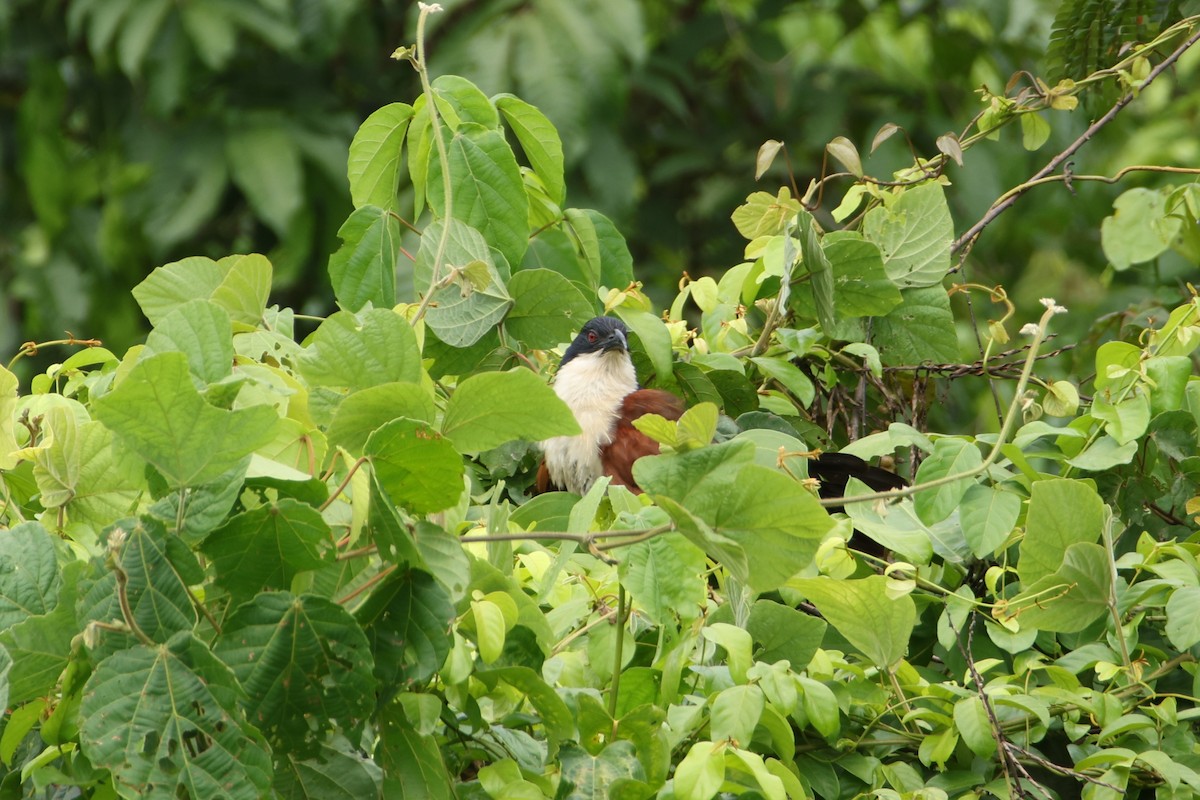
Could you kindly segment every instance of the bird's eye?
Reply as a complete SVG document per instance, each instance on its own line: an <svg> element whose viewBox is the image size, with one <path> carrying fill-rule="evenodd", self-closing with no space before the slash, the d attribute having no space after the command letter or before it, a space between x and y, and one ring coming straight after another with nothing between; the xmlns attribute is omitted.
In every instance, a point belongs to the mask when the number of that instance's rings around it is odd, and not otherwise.
<svg viewBox="0 0 1200 800"><path fill-rule="evenodd" d="M586 336L588 343L594 343L598 340L598 335L593 331L589 331Z"/></svg>

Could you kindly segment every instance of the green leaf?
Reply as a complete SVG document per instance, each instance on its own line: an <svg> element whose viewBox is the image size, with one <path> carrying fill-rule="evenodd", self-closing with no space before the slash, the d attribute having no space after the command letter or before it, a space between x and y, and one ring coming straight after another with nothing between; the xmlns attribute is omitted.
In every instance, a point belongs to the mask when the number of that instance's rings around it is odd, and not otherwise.
<svg viewBox="0 0 1200 800"><path fill-rule="evenodd" d="M969 487L963 497L960 508L960 523L965 537L975 557L982 558L990 556L1004 543L1012 532L1021 509L1021 497L996 487L974 484Z"/></svg>
<svg viewBox="0 0 1200 800"><path fill-rule="evenodd" d="M1082 630L1108 611L1108 602L1111 594L1109 561L1107 552L1100 545L1085 542L1070 544L1057 571L1032 582L1026 581L1022 572L1024 590L1009 600L1008 613L1016 617L1023 629L1029 628L1070 633Z"/></svg>
<svg viewBox="0 0 1200 800"><path fill-rule="evenodd" d="M427 573L415 570L394 573L375 589L354 614L366 633L375 661L375 675L381 687L385 687L384 699L397 692L428 681L443 664L450 650L449 626L456 614L445 591Z"/></svg>
<svg viewBox="0 0 1200 800"><path fill-rule="evenodd" d="M712 701L710 713L710 735L717 741L731 740L742 743L749 743L763 711L765 700L762 690L757 685L736 685L723 690L716 694Z"/></svg>
<svg viewBox="0 0 1200 800"><path fill-rule="evenodd" d="M571 282L557 272L544 269L525 269L515 273L506 287L515 301L504 320L505 330L531 349L549 349L560 343L570 341L572 335L595 313L593 306Z"/></svg>
<svg viewBox="0 0 1200 800"><path fill-rule="evenodd" d="M232 326L229 315L223 308L208 300L196 299L178 306L164 316L147 337L145 356L166 352L181 352L186 355L191 372L204 384L213 383L231 374L233 362Z"/></svg>
<svg viewBox="0 0 1200 800"><path fill-rule="evenodd" d="M828 739L833 739L840 730L838 703L833 691L823 683L804 676L798 676L797 680L802 690L802 702L805 714L818 733Z"/></svg>
<svg viewBox="0 0 1200 800"><path fill-rule="evenodd" d="M153 641L164 643L177 633L193 629L198 619L188 587L204 582L204 572L191 550L177 537L169 535L161 522L151 517L118 521L107 535L111 547L115 535L124 535L124 541L119 550L120 565L125 575L127 601L137 627Z"/></svg>
<svg viewBox="0 0 1200 800"><path fill-rule="evenodd" d="M447 145L453 204L449 216L480 231L489 244L497 248L509 264L519 264L528 246L529 224L528 200L515 157L502 134L473 123L463 123ZM430 206L438 218L447 217L446 199L440 160L433 154L430 160L427 190Z"/></svg>
<svg viewBox="0 0 1200 800"><path fill-rule="evenodd" d="M776 471L751 463L755 450L753 443L740 441L679 454L646 457L635 463L634 475L640 487L657 500L662 495L707 524L717 538L693 531L689 535L695 544L718 556L724 539L745 550L745 570L737 565L738 559L720 559L732 573L758 593L775 589L812 561L819 541L833 524L814 496L792 479ZM666 508L679 524L678 508Z"/></svg>
<svg viewBox="0 0 1200 800"><path fill-rule="evenodd" d="M370 506L368 512L367 526L382 558L398 566L410 566L428 570L423 558L414 541L414 535L404 525L391 500L383 490L376 475L372 478L370 488Z"/></svg>
<svg viewBox="0 0 1200 800"><path fill-rule="evenodd" d="M954 704L953 715L956 730L973 753L983 759L990 760L996 752L997 746L992 727L982 700L977 696L971 696L958 701Z"/></svg>
<svg viewBox="0 0 1200 800"><path fill-rule="evenodd" d="M196 486L210 481L230 469L240 460L273 439L279 417L271 406L256 406L230 411L209 406L196 390L189 375L186 357L181 353L163 353L139 361L115 390L95 401L92 406L96 417L144 459L152 464L176 487Z"/></svg>
<svg viewBox="0 0 1200 800"><path fill-rule="evenodd" d="M309 800L320 797L324 800L360 800L381 797L381 778L377 764L362 756L344 740L338 740L336 744L322 743L316 755L303 759L290 752L281 761L277 761L273 788L281 800Z"/></svg>
<svg viewBox="0 0 1200 800"><path fill-rule="evenodd" d="M856 232L846 231L832 231L822 238L822 248L831 266L833 277L834 300L839 320L850 317L885 315L902 303L903 298L896 285L887 275L879 247Z"/></svg>
<svg viewBox="0 0 1200 800"><path fill-rule="evenodd" d="M384 425L370 435L363 452L370 460L380 484L395 503L413 512L422 514L441 511L455 504L463 491L464 463L453 445L427 423L401 418Z"/></svg>
<svg viewBox="0 0 1200 800"><path fill-rule="evenodd" d="M451 130L458 130L465 123L473 123L488 129L495 130L499 128L500 120L497 110L493 104L479 88L469 80L457 75L450 74L440 76L433 81L432 85L439 112Z"/></svg>
<svg viewBox="0 0 1200 800"><path fill-rule="evenodd" d="M1047 140L1051 132L1050 125L1037 112L1021 114L1020 119L1022 134L1022 143L1025 150L1032 151L1038 150Z"/></svg>
<svg viewBox="0 0 1200 800"><path fill-rule="evenodd" d="M799 671L806 668L822 641L827 625L824 620L771 600L756 600L751 608L747 626L756 647L754 660L769 664L783 660L788 662L792 670Z"/></svg>
<svg viewBox="0 0 1200 800"><path fill-rule="evenodd" d="M42 427L45 435L41 443L33 452L33 474L40 492L42 505L47 508L65 508L73 522L92 523L97 530L130 512L145 486L144 471L146 464L127 448L115 446L114 433L97 421L80 422L69 409L53 406L43 414Z"/></svg>
<svg viewBox="0 0 1200 800"><path fill-rule="evenodd" d="M421 378L421 356L414 333L405 320L389 309L372 309L357 315L346 312L337 312L326 319L313 335L299 359L299 371L310 383L320 386L344 387L353 391L393 382L419 383Z"/></svg>
<svg viewBox="0 0 1200 800"><path fill-rule="evenodd" d="M235 516L211 534L203 543L202 550L212 561L217 574L217 583L226 588L235 598L246 599L267 588L289 589L293 578L298 573L319 568L331 560L321 547L332 542L332 532L314 507L286 497L272 505L263 505Z"/></svg>
<svg viewBox="0 0 1200 800"><path fill-rule="evenodd" d="M1027 586L1059 569L1068 548L1073 544L1096 542L1104 526L1105 512L1103 501L1087 482L1064 479L1050 479L1034 483L1031 492L1026 523L1026 534L1020 545L1020 555L1017 568L1023 583Z"/></svg>
<svg viewBox="0 0 1200 800"><path fill-rule="evenodd" d="M344 448L353 455L360 456L370 434L388 422L400 417L431 423L436 415L434 400L429 390L415 383L395 382L382 384L357 391L348 397L339 405L327 432L330 445Z"/></svg>
<svg viewBox="0 0 1200 800"><path fill-rule="evenodd" d="M867 578L855 580L836 580L825 577L797 579L793 584L815 604L823 617L856 648L869 658L872 663L882 668L889 668L904 657L916 620L916 608L911 596L906 594L894 599L887 594L888 579L881 575L874 575Z"/></svg>
<svg viewBox="0 0 1200 800"><path fill-rule="evenodd" d="M681 800L710 800L717 792L725 780L725 760L720 750L724 747L711 741L700 741L692 745L687 754L675 769L673 784L675 796Z"/></svg>
<svg viewBox="0 0 1200 800"><path fill-rule="evenodd" d="M938 439L932 452L920 465L914 480L915 485L930 482L976 470L982 465L982 458L977 446L962 439L948 437ZM914 496L914 507L922 521L931 525L948 517L959 505L966 491L976 481L973 475L953 482L919 492Z"/></svg>
<svg viewBox="0 0 1200 800"><path fill-rule="evenodd" d="M837 136L826 145L826 151L849 172L856 177L861 178L864 174L860 157L856 147L849 139L843 136Z"/></svg>
<svg viewBox="0 0 1200 800"><path fill-rule="evenodd" d="M0 561L5 567L0 573L0 630L6 629L31 616L45 614L54 607L61 585L53 538L38 522L26 522L4 532L0 539Z"/></svg>
<svg viewBox="0 0 1200 800"><path fill-rule="evenodd" d="M376 706L373 664L366 637L351 614L336 602L310 595L294 596L286 592L265 592L239 607L225 622L215 649L216 655L230 667L247 696L243 703L249 720L292 757L304 758L314 753L328 731L351 728L371 714Z"/></svg>
<svg viewBox="0 0 1200 800"><path fill-rule="evenodd" d="M939 286L950 267L950 245L954 235L953 223L941 184L932 182L905 190L901 195L867 213L863 223L864 236L879 246L887 274L901 289Z"/></svg>
<svg viewBox="0 0 1200 800"><path fill-rule="evenodd" d="M396 210L402 151L405 135L414 114L413 106L403 103L391 103L373 112L360 126L350 145L347 168L352 202L356 209L366 206L374 206L392 211Z"/></svg>
<svg viewBox="0 0 1200 800"><path fill-rule="evenodd" d="M8 701L14 706L52 694L69 662L74 640L82 626L77 620L75 611L80 577L87 569L85 562L75 561L67 564L62 571L62 581L50 610L46 613L23 616L21 621L0 632L0 648L6 651L13 661L7 680Z"/></svg>
<svg viewBox="0 0 1200 800"><path fill-rule="evenodd" d="M570 410L538 376L527 369L517 368L506 372L481 373L462 381L451 396L443 419L442 433L453 442L460 452L482 452L516 439L537 441L559 436L577 435L581 431Z"/></svg>
<svg viewBox="0 0 1200 800"><path fill-rule="evenodd" d="M233 16L220 6L214 3L189 3L179 9L182 23L190 38L197 54L207 67L215 72L222 72L236 49L237 32Z"/></svg>
<svg viewBox="0 0 1200 800"><path fill-rule="evenodd" d="M1123 192L1114 202L1114 214L1104 219L1101 225L1101 245L1107 258L1117 270L1124 270L1135 264L1147 262L1164 253L1178 234L1182 223L1178 217L1166 215L1165 196L1162 192L1140 187Z"/></svg>
<svg viewBox="0 0 1200 800"><path fill-rule="evenodd" d="M1166 605L1167 621L1165 629L1168 638L1179 651L1186 651L1200 641L1200 587L1190 586L1182 586L1173 591Z"/></svg>
<svg viewBox="0 0 1200 800"><path fill-rule="evenodd" d="M19 447L15 437L16 423L15 413L18 405L18 396L19 382L15 375L0 365L0 470L11 470L16 466L19 460L13 454Z"/></svg>
<svg viewBox="0 0 1200 800"><path fill-rule="evenodd" d="M645 770L633 742L621 740L609 743L595 756L575 745L566 746L559 752L562 780L571 784L571 797L612 798L621 781L642 781L646 779Z"/></svg>
<svg viewBox="0 0 1200 800"><path fill-rule="evenodd" d="M811 295L817 318L823 330L832 333L836 325L835 292L834 278L830 261L821 246L818 224L808 211L802 209L797 214L796 236L799 240L802 263L809 277ZM783 237L782 258L783 263L782 280L790 282L794 260L791 235Z"/></svg>
<svg viewBox="0 0 1200 800"><path fill-rule="evenodd" d="M883 363L888 366L915 365L926 363L957 363L959 354L956 330L946 291L940 285L919 289L908 289L901 292L903 303L884 316L876 318L871 340L878 350Z"/></svg>
<svg viewBox="0 0 1200 800"><path fill-rule="evenodd" d="M674 379L672 342L670 333L662 319L649 312L618 305L614 311L637 337L649 357L654 368L658 385L669 386Z"/></svg>
<svg viewBox="0 0 1200 800"><path fill-rule="evenodd" d="M453 783L444 764L437 740L433 737L419 734L407 720L402 706L398 703L383 706L380 713L379 736L374 755L385 776L383 798L420 798L424 800L454 800Z"/></svg>
<svg viewBox="0 0 1200 800"><path fill-rule="evenodd" d="M788 224L802 208L800 202L792 198L788 188L781 187L777 196L764 192L754 192L747 198L747 202L734 211L731 218L738 231L749 241L764 236L783 234Z"/></svg>
<svg viewBox="0 0 1200 800"><path fill-rule="evenodd" d="M257 800L267 792L271 779L271 763L267 750L255 732L242 721L234 705L238 686L233 674L189 633L180 633L166 646L152 648L141 645L116 653L100 663L85 686L81 710L81 748L92 764L111 770L124 795L144 797L224 797L233 800ZM210 745L200 750L192 744L203 740Z"/></svg>
<svg viewBox="0 0 1200 800"><path fill-rule="evenodd" d="M440 341L457 348L467 348L491 334L513 304L504 283L509 279L509 264L499 252L493 253L480 231L455 219L435 221L424 229L413 269L414 282L420 292L425 293L432 286L434 290L426 320ZM442 259L434 281L435 261L446 225L449 229Z"/></svg>
<svg viewBox="0 0 1200 800"><path fill-rule="evenodd" d="M155 326L159 325L165 316L177 308L196 299L209 299L226 310L233 321L254 325L259 322L269 294L273 270L269 261L259 254L225 257L218 262L204 257L190 257L157 268L131 291L147 319Z"/></svg>
<svg viewBox="0 0 1200 800"><path fill-rule="evenodd" d="M245 127L233 127L226 142L226 152L233 181L240 188L259 217L281 238L287 235L291 222L305 197L303 175L299 149L282 120L280 121L253 123Z"/></svg>
<svg viewBox="0 0 1200 800"><path fill-rule="evenodd" d="M703 608L707 589L702 577L706 564L703 551L680 535L670 534L634 544L621 550L620 572L621 582L639 608L656 624L665 624L677 616L682 619L695 619Z"/></svg>
<svg viewBox="0 0 1200 800"><path fill-rule="evenodd" d="M343 309L356 312L368 303L377 308L391 308L396 302L395 280L396 262L400 251L401 227L399 219L390 210L374 205L365 205L356 209L337 231L342 244L329 260L328 269L336 298Z"/></svg>
<svg viewBox="0 0 1200 800"><path fill-rule="evenodd" d="M759 356L749 359L758 367L765 377L776 380L806 407L811 404L815 396L815 388L810 378L788 359L766 356Z"/></svg>
<svg viewBox="0 0 1200 800"><path fill-rule="evenodd" d="M530 165L540 179L550 199L561 206L565 199L564 162L561 140L555 127L538 108L510 94L498 94L491 99L515 134Z"/></svg>
<svg viewBox="0 0 1200 800"><path fill-rule="evenodd" d="M1101 392L1094 396L1091 411L1092 416L1105 422L1105 430L1120 446L1134 442L1142 436L1148 428L1151 417L1151 398L1143 392L1139 392L1115 404L1110 403Z"/></svg>

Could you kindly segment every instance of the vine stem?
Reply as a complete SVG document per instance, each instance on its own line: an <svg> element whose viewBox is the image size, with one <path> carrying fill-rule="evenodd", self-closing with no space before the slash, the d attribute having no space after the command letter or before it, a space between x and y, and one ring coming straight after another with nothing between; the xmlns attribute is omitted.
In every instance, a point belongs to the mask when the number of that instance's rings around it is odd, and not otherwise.
<svg viewBox="0 0 1200 800"><path fill-rule="evenodd" d="M426 108L430 117L431 132L434 139L442 169L444 196L444 221L433 263L430 285L412 320L414 326L420 321L428 309L434 293L438 289L439 278L449 237L451 210L453 206L452 189L447 150L441 132L441 126L427 66L425 43L425 25L429 15L443 10L440 4L418 3L420 10L417 24L416 39L416 66L426 99Z"/></svg>
<svg viewBox="0 0 1200 800"><path fill-rule="evenodd" d="M612 736L615 741L617 733L617 712L622 661L626 617L628 612L627 599L624 587L618 582L618 611L614 622L617 626L616 637L614 648L614 657L612 683L608 700L608 713L613 722Z"/></svg>
<svg viewBox="0 0 1200 800"><path fill-rule="evenodd" d="M1135 93L1127 92L1101 117L1094 122L1074 141L1065 149L1055 156L1040 170L1028 180L1008 192L989 209L986 214L951 245L951 253L969 248L987 226L1015 203L1020 196L1055 172L1100 130L1114 119L1118 113L1136 97ZM1200 29L1198 29L1149 72L1139 89L1144 90L1187 51L1200 40Z"/></svg>
<svg viewBox="0 0 1200 800"><path fill-rule="evenodd" d="M910 496L922 491L952 483L984 473L998 459L1001 449L1008 439L1016 420L1020 415L1024 394L1030 380L1040 347L1047 334L1050 319L1058 313L1063 313L1066 309L1049 299L1044 299L1045 311L1037 324L1025 327L1032 337L1013 398L995 443L980 465L968 470L904 488L847 497L824 498L819 501L823 507L839 506L850 503L883 499L892 500Z"/></svg>

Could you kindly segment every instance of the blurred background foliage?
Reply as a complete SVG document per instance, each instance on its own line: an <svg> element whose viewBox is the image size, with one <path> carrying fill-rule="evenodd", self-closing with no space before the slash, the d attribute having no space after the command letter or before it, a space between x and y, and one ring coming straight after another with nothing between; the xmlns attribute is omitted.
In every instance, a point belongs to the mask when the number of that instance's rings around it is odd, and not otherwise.
<svg viewBox="0 0 1200 800"><path fill-rule="evenodd" d="M0 12L0 351L11 355L22 341L96 336L117 353L142 338L144 323L128 291L154 267L190 255L264 251L276 265L275 301L318 315L332 310L326 267L339 227L351 210L345 172L347 147L360 121L392 100L412 101L421 90L414 70L388 56L413 38L417 4L395 0L4 0ZM846 135L865 154L881 124L902 125L920 155L936 155L935 138L962 129L981 108L979 87L1000 93L1018 70L1055 79L1104 66L1119 47L1121 24L1151 24L1189 11L1178 2L1070 0L639 0L449 0L431 23L430 54L434 74L463 74L489 93L510 91L540 107L561 131L566 151L570 205L597 208L611 217L630 242L638 276L664 305L682 275L716 274L743 260L743 243L728 218L749 193L795 181L801 192L821 171L825 142ZM1185 182L1186 176L1133 175L1116 187L1093 183L1038 188L987 230L970 255L965 278L1006 285L1026 318L1039 313L1035 298L1050 294L1071 307L1073 324L1085 328L1107 311L1156 307L1158 291L1177 296L1188 265L1170 251L1150 266L1119 273L1106 266L1099 244L1100 223L1124 188ZM1200 165L1200 53L1190 53L1078 155L1074 171L1110 174L1128 163ZM1074 112L1053 114L1049 139L1036 153L1023 150L1018 125L967 153L965 166L948 171L956 227L960 232L1081 132L1104 98L1100 92ZM868 173L883 177L912 162L904 137L895 136L864 162ZM785 141L788 155L755 183L755 151L767 138Z"/></svg>

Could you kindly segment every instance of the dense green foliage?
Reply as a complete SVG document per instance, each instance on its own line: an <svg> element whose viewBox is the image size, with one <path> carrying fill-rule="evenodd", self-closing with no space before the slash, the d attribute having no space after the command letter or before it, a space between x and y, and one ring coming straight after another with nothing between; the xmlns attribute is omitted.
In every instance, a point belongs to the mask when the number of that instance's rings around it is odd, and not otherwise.
<svg viewBox="0 0 1200 800"><path fill-rule="evenodd" d="M1094 86L1131 99L1195 40L1200 20L1191 17L1117 53L1099 72L1050 85L1032 78L984 98L977 115L884 175L864 169L864 152L901 141L894 125L871 137L831 136L810 185L777 166L792 147L771 139L758 150L757 170L784 180L722 210L742 237L736 255L711 275L682 280L662 308L643 291L622 228L601 211L571 206L567 164L580 147L523 94L487 94L465 76L427 74L423 15L412 47L393 54L416 67L421 88L366 115L348 147L348 208L326 271L339 311L312 320L271 299L286 254L193 255L158 266L130 292L151 332L128 351L83 348L21 385L11 368L0 370L0 664L2 796L181 797L595 797L708 799L722 793L770 798L1191 797L1199 794L1200 548L1194 538L1200 506L1200 300L1190 286L1158 280L1175 266L1200 264L1200 187L1193 180L1122 189L1108 217L1091 219L1090 259L1141 292L1118 326L1078 316L1070 298L1044 299L1032 315L1015 309L1003 290L962 281L963 254L996 233L955 212L959 192L973 192L974 159L1001 133L1036 151ZM576 431L576 422L548 385L558 349L586 317L614 313L630 327L641 382L682 393L690 408L678 423L646 417L638 425L664 448L634 468L644 495L600 481L585 494L528 495L539 440ZM275 3L244 3L233 29L205 16L234 6L150 4L196 51L155 50L147 31L118 47L126 74L157 58L156 84L174 59L224 65L244 29L265 37ZM882 498L851 482L845 499L818 500L805 468L813 447L834 447L892 464L915 485ZM219 157L260 218L287 244L300 208L283 206L257 156L281 147L275 121ZM926 423L946 384L992 416L975 431L933 431ZM97 51L107 43L102 13L120 4L96 0L71 6ZM1071 378L1050 348L1067 347L1090 376ZM329 9L296 34L312 37L340 19ZM496 29L496 42L526 35L536 19ZM973 316L986 300L1004 308L989 322ZM1072 174L1075 191L1090 191L1094 175ZM501 21L450 18L464 30Z"/></svg>

